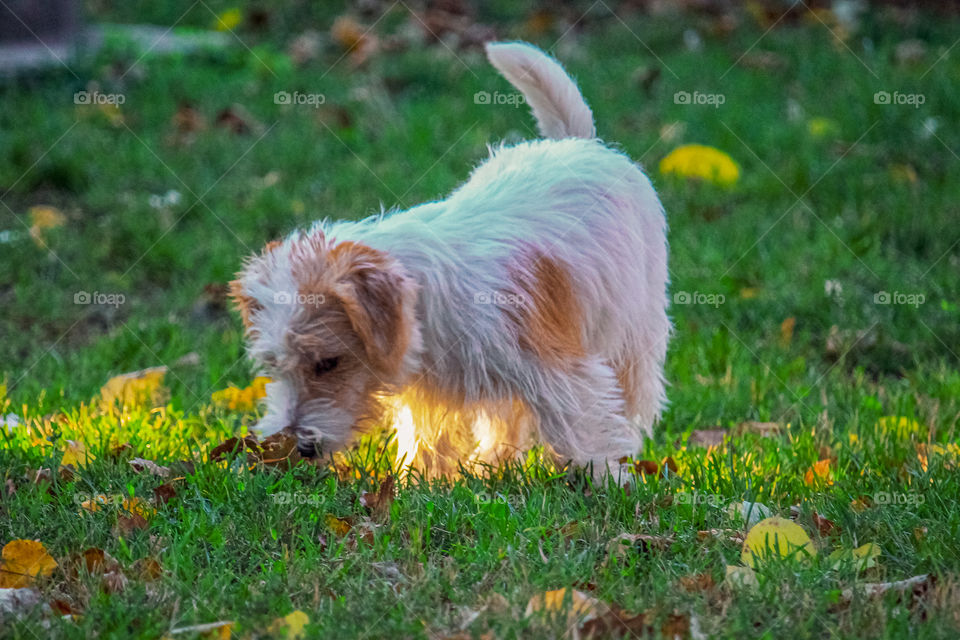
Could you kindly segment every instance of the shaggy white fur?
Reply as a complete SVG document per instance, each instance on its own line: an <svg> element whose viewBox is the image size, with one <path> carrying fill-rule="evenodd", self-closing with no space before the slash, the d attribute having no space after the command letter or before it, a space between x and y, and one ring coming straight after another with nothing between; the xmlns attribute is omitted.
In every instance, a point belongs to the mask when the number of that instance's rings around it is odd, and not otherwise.
<svg viewBox="0 0 960 640"><path fill-rule="evenodd" d="M535 113L543 139L497 148L448 199L357 221L325 221L272 245L249 261L233 288L247 325L250 353L273 377L261 430L269 433L289 426L305 446L316 444L325 452L345 446L371 421L393 418L405 461L430 475L455 473L459 465L496 461L542 441L557 457L601 469L620 469L619 458L637 453L665 403L663 364L671 327L667 314L667 252L664 211L648 178L628 157L596 140L592 115L576 86L557 62L529 44L496 43L487 45L488 59L521 91Z"/></svg>

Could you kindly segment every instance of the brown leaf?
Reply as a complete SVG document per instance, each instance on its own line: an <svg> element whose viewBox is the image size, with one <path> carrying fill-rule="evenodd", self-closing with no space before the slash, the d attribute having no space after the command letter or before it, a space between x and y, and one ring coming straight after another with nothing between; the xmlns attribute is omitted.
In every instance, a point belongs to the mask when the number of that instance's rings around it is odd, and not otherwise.
<svg viewBox="0 0 960 640"><path fill-rule="evenodd" d="M277 466L287 469L299 462L302 458L297 446L297 438L287 433L282 431L269 436L260 443L262 448L261 463L266 466Z"/></svg>
<svg viewBox="0 0 960 640"><path fill-rule="evenodd" d="M678 470L677 464L672 457L668 456L663 459L661 463L661 472L665 477L668 475L667 471L669 470L669 474L672 475L676 474Z"/></svg>
<svg viewBox="0 0 960 640"><path fill-rule="evenodd" d="M659 470L659 465L657 462L650 460L634 460L633 463L634 468L638 474L655 475Z"/></svg>
<svg viewBox="0 0 960 640"><path fill-rule="evenodd" d="M7 496L13 496L16 492L16 486L11 478L5 478L5 490Z"/></svg>
<svg viewBox="0 0 960 640"><path fill-rule="evenodd" d="M391 507L394 499L394 489L395 481L394 476L390 475L385 478L376 493L363 492L360 498L360 503L368 509L375 520L379 522L383 522L389 520Z"/></svg>
<svg viewBox="0 0 960 640"><path fill-rule="evenodd" d="M182 477L174 478L158 486L153 489L154 501L157 504L166 504L172 499L177 496L177 482L184 480L183 476Z"/></svg>
<svg viewBox="0 0 960 640"><path fill-rule="evenodd" d="M247 451L248 461L252 455L254 461L259 460L261 448L259 444L254 436L247 436L241 439L236 437L230 438L214 448L209 455L210 462L218 462L230 456L236 455L241 451Z"/></svg>
<svg viewBox="0 0 960 640"><path fill-rule="evenodd" d="M146 530L149 526L148 522L143 516L138 513L120 513L117 518L116 524L114 530L115 535L123 537L128 537L135 531L142 530Z"/></svg>
<svg viewBox="0 0 960 640"><path fill-rule="evenodd" d="M679 582L680 586L685 590L689 592L695 592L706 591L712 589L716 586L715 581L712 575L708 573L701 573L680 577Z"/></svg>
<svg viewBox="0 0 960 640"><path fill-rule="evenodd" d="M708 530L701 530L697 532L698 540L703 541L710 539L726 540L739 546L743 544L745 537L744 533L740 530L728 529L710 529Z"/></svg>
<svg viewBox="0 0 960 640"><path fill-rule="evenodd" d="M160 579L163 574L163 569L161 564L157 559L148 556L140 559L134 565L133 569L139 579L145 582L151 582Z"/></svg>
<svg viewBox="0 0 960 640"><path fill-rule="evenodd" d="M693 446L710 447L722 445L725 439L729 436L729 432L725 429L718 427L710 427L712 428L694 430L691 434L687 441L687 446Z"/></svg>
<svg viewBox="0 0 960 640"><path fill-rule="evenodd" d="M930 586L933 580L932 576L927 574L923 574L906 579L892 582L874 583L865 583L858 585L856 589L852 588L844 589L841 594L841 601L849 602L853 600L856 592L862 592L868 597L875 597L880 596L890 591L904 592L908 590L914 593L923 592Z"/></svg>
<svg viewBox="0 0 960 640"><path fill-rule="evenodd" d="M839 533L840 530L838 526L830 520L820 515L816 512L814 512L812 517L814 525L819 532L821 536L827 536Z"/></svg>
<svg viewBox="0 0 960 640"><path fill-rule="evenodd" d="M645 534L638 534L622 533L607 543L607 561L624 557L631 551L647 554L655 552L668 550L675 540L670 536L657 536Z"/></svg>

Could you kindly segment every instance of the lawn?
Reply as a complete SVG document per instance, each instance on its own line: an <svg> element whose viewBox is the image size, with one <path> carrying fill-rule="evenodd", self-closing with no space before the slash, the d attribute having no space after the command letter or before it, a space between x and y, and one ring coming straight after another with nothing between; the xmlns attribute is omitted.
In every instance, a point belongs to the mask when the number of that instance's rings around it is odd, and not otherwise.
<svg viewBox="0 0 960 640"><path fill-rule="evenodd" d="M491 3L460 16L412 3L278 3L258 8L202 1L190 7L90 4L89 17L98 23L151 22L185 36L219 26L230 44L183 53L144 52L116 28L105 28L102 48L57 69L0 82L0 439L0 544L37 539L55 561L34 577L14 570L25 544L5 548L0 586L30 586L48 606L0 608L0 637L289 637L301 611L305 637L517 638L590 636L946 638L960 635L960 277L960 104L954 91L960 78L959 17L948 13L874 6L853 21L838 13L754 2L745 10L638 11L632 3ZM533 451L526 463L430 484L410 475L393 481L387 437L365 441L334 464L295 462L269 451L213 452L227 438L244 436L257 419L255 372L243 354L241 322L226 300L225 286L250 252L293 229L324 217L358 217L445 196L499 141L535 137L532 118L522 105L485 103L474 94L512 91L474 44L488 34L534 42L555 54L577 79L596 116L599 135L644 165L664 201L670 228L671 315L676 326L667 361L670 408L638 459L634 487L592 486L581 473L550 467ZM727 187L660 173L660 161L674 148L693 143L714 146L736 161L740 178ZM742 557L745 533L767 512L796 524L811 541L791 553ZM228 621L209 632L190 627Z"/></svg>

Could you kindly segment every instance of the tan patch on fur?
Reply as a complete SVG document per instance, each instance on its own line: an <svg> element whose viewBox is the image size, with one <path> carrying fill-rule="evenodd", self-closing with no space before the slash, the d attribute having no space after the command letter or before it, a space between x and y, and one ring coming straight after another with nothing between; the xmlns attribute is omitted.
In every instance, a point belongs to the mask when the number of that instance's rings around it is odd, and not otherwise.
<svg viewBox="0 0 960 640"><path fill-rule="evenodd" d="M525 257L525 269L514 271L514 280L523 298L520 304L519 319L519 341L522 348L535 354L547 363L560 364L585 356L582 327L582 310L571 280L565 267L555 260L538 252Z"/></svg>
<svg viewBox="0 0 960 640"><path fill-rule="evenodd" d="M629 360L628 361L617 363L614 367L619 386L623 394L625 414L628 418L636 414L638 411L639 398L637 397L636 390L638 386L637 379L639 373L636 369L636 363Z"/></svg>

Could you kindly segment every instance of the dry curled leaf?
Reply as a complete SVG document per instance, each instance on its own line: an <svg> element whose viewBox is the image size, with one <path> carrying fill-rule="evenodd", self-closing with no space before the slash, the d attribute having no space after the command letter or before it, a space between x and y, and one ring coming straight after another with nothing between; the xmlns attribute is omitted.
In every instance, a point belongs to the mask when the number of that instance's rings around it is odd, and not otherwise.
<svg viewBox="0 0 960 640"><path fill-rule="evenodd" d="M135 458L127 462L135 472L140 473L145 471L153 475L161 477L166 477L170 474L170 470L168 467L162 466L151 460L140 458Z"/></svg>
<svg viewBox="0 0 960 640"><path fill-rule="evenodd" d="M688 446L714 447L722 445L725 439L729 436L729 432L725 429L717 427L716 428L702 429L694 430L691 434L687 441Z"/></svg>

